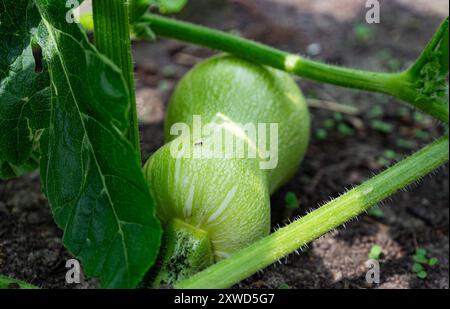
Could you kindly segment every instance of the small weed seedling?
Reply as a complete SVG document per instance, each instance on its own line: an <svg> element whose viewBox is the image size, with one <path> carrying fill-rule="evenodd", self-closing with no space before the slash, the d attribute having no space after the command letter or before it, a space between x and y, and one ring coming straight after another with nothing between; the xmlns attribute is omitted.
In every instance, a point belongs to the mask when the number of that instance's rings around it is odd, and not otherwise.
<svg viewBox="0 0 450 309"><path fill-rule="evenodd" d="M383 166L387 166L393 163L393 162L401 160L401 155L396 152L395 151L390 149L387 149L383 152L382 156L379 157L377 161L378 165Z"/></svg>
<svg viewBox="0 0 450 309"><path fill-rule="evenodd" d="M373 129L385 134L388 134L392 132L394 128L392 124L379 120L372 120L371 123L372 130Z"/></svg>
<svg viewBox="0 0 450 309"><path fill-rule="evenodd" d="M290 289L290 286L286 283L281 283L278 287L278 289Z"/></svg>
<svg viewBox="0 0 450 309"><path fill-rule="evenodd" d="M300 204L297 197L295 193L291 192L287 192L285 196L285 202L286 208L291 209L298 209L300 205Z"/></svg>
<svg viewBox="0 0 450 309"><path fill-rule="evenodd" d="M228 288L351 220L387 198L447 163L449 154L448 134L443 136L375 176L282 228L270 234L270 196L293 176L306 151L310 133L310 115L301 91L291 75L334 85L373 92L397 98L447 126L449 119L447 96L448 56L448 18L444 20L415 62L405 70L398 71L401 62L391 62L392 73L362 71L323 63L223 32L155 14L148 13L150 6L159 8L161 14L178 12L188 1L148 0L93 0L92 20L82 18L85 27L93 27L94 45L89 39L82 25L68 21L66 2L59 0L0 0L0 178L5 179L21 176L39 168L42 186L57 225L64 233L63 242L72 255L80 261L87 276L98 278L103 288L137 288L150 270L154 275L150 287L169 284L176 288ZM166 37L227 53L204 61L191 70L179 83L170 101L166 119L166 143L142 165L131 44L131 38ZM186 140L187 149L170 133L172 123L185 123L189 131L195 114L216 125L240 133L239 123L279 123L279 150L277 156L268 156L280 163L273 169L259 169L269 159L262 155L251 158L231 159L215 158L198 160L190 156L204 151L212 141L209 134ZM355 135L355 130L346 123L342 114L336 113L315 136L323 140L334 129L343 136ZM424 269L438 262L421 253L414 256L418 277L426 276ZM372 127L389 135L393 126L380 121L381 111L371 111ZM373 34L363 25L356 25L354 31L359 41L367 42ZM20 282L0 277L0 287L28 287ZM39 48L43 55L42 70L37 70L32 48ZM290 193L285 200L288 208L298 207L297 197ZM408 150L416 146L411 141L398 139L398 146ZM381 247L373 246L369 258L380 259ZM247 134L240 134L244 146L251 149L252 141ZM173 78L173 68L167 66L163 71L166 79ZM168 80L160 82L160 88L167 87Z"/></svg>
<svg viewBox="0 0 450 309"><path fill-rule="evenodd" d="M0 275L0 289L34 289L38 288L34 286L19 280L12 279L7 277L3 276Z"/></svg>
<svg viewBox="0 0 450 309"><path fill-rule="evenodd" d="M422 248L417 248L413 257L413 263L412 270L416 275L419 279L426 279L428 275L427 270L429 268L434 266L438 264L439 260L435 257L429 258L427 258L427 253L426 249Z"/></svg>
<svg viewBox="0 0 450 309"><path fill-rule="evenodd" d="M368 215L372 217L377 219L381 219L384 215L384 213L382 209L377 205L376 205L372 207L368 210Z"/></svg>
<svg viewBox="0 0 450 309"><path fill-rule="evenodd" d="M340 135L345 136L351 136L356 133L354 129L346 123L343 115L338 112L334 112L333 117L328 119L323 122L323 127L316 129L315 134L317 139L322 141L326 139L331 131L337 131Z"/></svg>
<svg viewBox="0 0 450 309"><path fill-rule="evenodd" d="M384 115L384 111L383 106L377 105L373 107L368 111L367 116L370 118L380 118Z"/></svg>
<svg viewBox="0 0 450 309"><path fill-rule="evenodd" d="M368 259L379 260L381 258L382 252L382 247L378 245L373 245L371 248L371 249L368 256L370 258Z"/></svg>

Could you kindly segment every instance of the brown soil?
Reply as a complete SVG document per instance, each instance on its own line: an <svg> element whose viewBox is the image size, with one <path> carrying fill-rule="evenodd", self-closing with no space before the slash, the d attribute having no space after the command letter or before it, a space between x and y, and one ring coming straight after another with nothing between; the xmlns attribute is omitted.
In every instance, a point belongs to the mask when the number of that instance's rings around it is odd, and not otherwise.
<svg viewBox="0 0 450 309"><path fill-rule="evenodd" d="M390 288L449 288L449 212L448 208L449 174L447 166L382 204L383 217L377 219L366 214L335 232L315 241L299 255L293 255L273 266L239 284L241 288L276 288L283 284L293 288L371 288L365 281L366 268L365 264L371 247L376 243L384 249L381 261L381 284L371 287ZM321 53L313 58L331 63L374 70L398 70L405 67L413 61L448 11L448 1L417 1L414 5L402 0L382 2L381 24L364 26L368 36L355 34L359 24L364 23L365 1L345 1L267 0L254 1L192 0L180 18L229 31L293 52L307 54L309 44L320 44ZM325 139L320 139L315 135L316 130L324 127L324 122L336 116L333 111L321 108L312 108L313 120L313 132L311 144L303 164L294 178L272 198L273 226L280 226L362 181L383 168L382 157L388 149L402 155L410 153L440 135L444 130L434 121L404 108L397 100L383 96L345 89L304 80L298 80L307 98L337 102L357 107L361 113L357 115L343 115L342 123L353 130L353 134L345 135L343 131L331 129ZM12 276L48 288L74 288L65 283L65 261L71 257L62 245L61 232L55 225L39 184L39 174L35 174L25 177L0 183L0 274ZM208 50L169 40L160 40L153 43L141 42L135 43L135 57L137 77L137 92L141 121L143 157L146 158L163 144L162 123L167 100L177 81L191 66L214 53ZM439 264L429 269L427 280L420 280L412 272L412 256L417 247L427 248L429 255L439 258ZM284 195L289 191L296 192L302 206L298 210L288 211L284 204ZM373 118L393 125L391 133L384 133L370 126ZM96 287L96 281L86 279L83 284L74 287ZM374 106L381 106L382 115L375 115Z"/></svg>

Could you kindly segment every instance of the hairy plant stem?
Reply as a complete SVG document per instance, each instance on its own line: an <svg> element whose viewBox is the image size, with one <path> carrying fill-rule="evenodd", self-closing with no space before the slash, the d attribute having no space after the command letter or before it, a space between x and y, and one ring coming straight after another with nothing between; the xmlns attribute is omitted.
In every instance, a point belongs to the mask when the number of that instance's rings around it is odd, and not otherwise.
<svg viewBox="0 0 450 309"><path fill-rule="evenodd" d="M140 164L140 144L135 92L134 76L133 67L129 22L128 11L128 0L93 0L93 7L94 30L95 44L98 50L110 59L121 69L129 90L130 98L130 127L128 133L128 139L135 148L138 161Z"/></svg>
<svg viewBox="0 0 450 309"><path fill-rule="evenodd" d="M175 284L175 288L226 288L246 278L283 257L297 250L311 241L321 236L354 218L382 200L431 172L448 161L449 153L449 147L448 134L422 149L360 185L305 216L228 258L185 280Z"/></svg>
<svg viewBox="0 0 450 309"><path fill-rule="evenodd" d="M298 55L288 53L263 44L220 31L152 14L146 14L139 21L143 23L148 23L153 31L158 35L192 43L233 54L239 57L292 73L305 78L341 86L388 94L399 98L413 105L417 108L433 116L443 122L448 124L448 107L440 101L428 104L417 102L417 89L411 72L389 73L372 72L341 67L322 63L304 58Z"/></svg>

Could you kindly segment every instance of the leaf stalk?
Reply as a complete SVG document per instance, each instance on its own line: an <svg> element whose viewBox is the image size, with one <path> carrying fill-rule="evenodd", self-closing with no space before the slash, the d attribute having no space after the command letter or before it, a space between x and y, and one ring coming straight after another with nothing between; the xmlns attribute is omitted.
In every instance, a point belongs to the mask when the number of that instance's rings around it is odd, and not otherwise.
<svg viewBox="0 0 450 309"><path fill-rule="evenodd" d="M129 140L136 150L136 154L139 164L141 160L139 130L136 103L134 75L130 34L128 6L128 0L93 0L93 7L94 31L95 44L96 48L116 64L121 69L129 90L130 96L130 112L129 110L130 127L127 135Z"/></svg>
<svg viewBox="0 0 450 309"><path fill-rule="evenodd" d="M195 289L200 288L227 288L248 277L298 249L315 239L329 232L359 215L382 200L431 172L448 161L449 157L449 145L448 134L433 143L427 146L381 173L303 217L290 224L267 237L240 251L234 255L175 285L175 288Z"/></svg>

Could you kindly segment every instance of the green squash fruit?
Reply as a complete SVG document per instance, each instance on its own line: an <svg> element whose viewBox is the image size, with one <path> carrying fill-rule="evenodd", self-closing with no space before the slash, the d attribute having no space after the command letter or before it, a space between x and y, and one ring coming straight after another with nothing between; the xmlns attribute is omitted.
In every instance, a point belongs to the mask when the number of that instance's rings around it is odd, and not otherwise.
<svg viewBox="0 0 450 309"><path fill-rule="evenodd" d="M267 235L270 230L270 195L293 175L302 159L309 141L310 119L306 103L299 88L289 75L283 72L256 64L228 55L221 55L202 62L184 76L177 86L169 104L165 126L166 144L149 159L144 168L144 173L156 202L158 216L166 226L173 226L173 221L182 222L208 235L212 259L217 261L228 256ZM236 144L244 146L244 156L227 157L220 148L222 156L201 157L203 153L214 153L217 140L224 139L223 134L217 135L213 130L203 131L196 135L194 123L200 115L202 125L209 123L213 129L219 129L233 137ZM173 135L173 124L184 123L191 132L189 139ZM276 124L277 137L276 150L269 155L262 150L261 145L269 149L275 135L271 136L269 124ZM246 131L244 124L266 124L266 130Z"/></svg>

